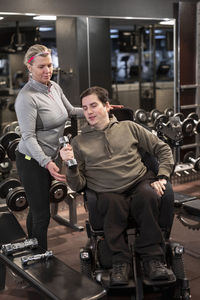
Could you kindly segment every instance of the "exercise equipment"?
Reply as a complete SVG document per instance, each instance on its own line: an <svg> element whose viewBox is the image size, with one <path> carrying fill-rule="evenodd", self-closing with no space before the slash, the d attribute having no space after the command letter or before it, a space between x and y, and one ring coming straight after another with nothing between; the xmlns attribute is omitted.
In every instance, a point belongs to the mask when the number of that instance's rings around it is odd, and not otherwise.
<svg viewBox="0 0 200 300"><path fill-rule="evenodd" d="M59 138L59 142L61 147L66 147L67 145L68 143L69 145L69 138L68 136L64 136ZM67 165L69 169L70 167L70 169L75 167L77 166L77 162L76 159L71 159L67 161Z"/></svg>
<svg viewBox="0 0 200 300"><path fill-rule="evenodd" d="M179 118L173 116L169 118L166 115L162 114L157 117L157 118L154 122L153 128L156 130L157 134L158 137L163 140L171 146L173 147L177 147L181 145L183 141L182 126L182 125Z"/></svg>
<svg viewBox="0 0 200 300"><path fill-rule="evenodd" d="M187 117L188 118L192 118L194 121L195 125L194 129L194 133L199 134L200 134L200 120L197 114L193 112L194 113L190 113Z"/></svg>
<svg viewBox="0 0 200 300"><path fill-rule="evenodd" d="M41 260L35 260L35 262L22 264L21 257L26 256L32 256L43 253L45 251L39 247L33 249L27 248L11 255L6 255L0 250L0 290L5 289L6 283L6 272L8 268L10 269L23 279L25 279L30 285L30 286L38 291L46 298L54 300L65 300L69 299L78 300L88 299L86 300L103 299L107 291L98 284L84 276L77 271L68 266L60 260L54 255L47 261L43 259ZM18 221L11 211L7 210L6 212L0 212L0 245L7 243L23 242L22 240L26 238L26 235Z"/></svg>
<svg viewBox="0 0 200 300"><path fill-rule="evenodd" d="M200 171L200 157L196 158L195 159L195 155L193 151L190 151L184 155L183 162L186 163L192 163L193 165L194 170L199 171Z"/></svg>
<svg viewBox="0 0 200 300"><path fill-rule="evenodd" d="M185 118L183 114L181 113L175 113L174 116L175 118L179 118L180 120L181 125L182 129L182 132L184 136L190 136L194 134L195 123L193 118L189 117Z"/></svg>
<svg viewBox="0 0 200 300"><path fill-rule="evenodd" d="M3 129L3 134L5 134L9 132L14 132L18 134L20 136L21 134L19 125L18 121L14 121L6 125Z"/></svg>
<svg viewBox="0 0 200 300"><path fill-rule="evenodd" d="M145 124L147 124L149 120L148 115L148 113L143 109L137 109L135 112L134 117L134 121L138 123Z"/></svg>
<svg viewBox="0 0 200 300"><path fill-rule="evenodd" d="M17 146L20 140L20 136L15 132L13 131L9 131L11 132L6 133L1 137L0 142L6 151L8 156L11 160L11 161L15 161L16 157L15 152Z"/></svg>
<svg viewBox="0 0 200 300"><path fill-rule="evenodd" d="M163 113L168 117L172 117L174 114L174 110L171 108L166 108Z"/></svg>
<svg viewBox="0 0 200 300"><path fill-rule="evenodd" d="M150 114L150 118L151 122L154 122L157 118L158 116L162 114L158 109L155 109L151 110Z"/></svg>
<svg viewBox="0 0 200 300"><path fill-rule="evenodd" d="M4 146L0 144L0 162L3 162L5 158L6 154L6 151L4 147L2 147Z"/></svg>
<svg viewBox="0 0 200 300"><path fill-rule="evenodd" d="M43 259L47 260L51 257L53 256L53 252L51 251L47 251L44 253L32 255L23 256L21 257L21 261L23 265L27 265L29 262L33 262L41 260L45 260Z"/></svg>
<svg viewBox="0 0 200 300"><path fill-rule="evenodd" d="M8 177L12 168L13 164L11 160L9 159L11 158L5 157L3 161L1 162L0 163L0 173L1 173L3 178L4 178Z"/></svg>
<svg viewBox="0 0 200 300"><path fill-rule="evenodd" d="M54 203L58 203L62 201L66 198L68 189L66 183L60 181L54 180L53 180L51 185L50 192L50 201Z"/></svg>
<svg viewBox="0 0 200 300"><path fill-rule="evenodd" d="M34 249L38 247L38 242L36 238L31 238L33 239L27 239L21 242L15 243L3 244L1 248L2 252L6 255L9 255L14 253L18 251L24 250L28 248L30 249Z"/></svg>
<svg viewBox="0 0 200 300"><path fill-rule="evenodd" d="M21 185L19 180L15 178L7 178L3 180L2 180L0 184L0 197L2 198L6 198L6 203L9 208L13 211L21 211L28 207L28 203L26 197L24 189Z"/></svg>

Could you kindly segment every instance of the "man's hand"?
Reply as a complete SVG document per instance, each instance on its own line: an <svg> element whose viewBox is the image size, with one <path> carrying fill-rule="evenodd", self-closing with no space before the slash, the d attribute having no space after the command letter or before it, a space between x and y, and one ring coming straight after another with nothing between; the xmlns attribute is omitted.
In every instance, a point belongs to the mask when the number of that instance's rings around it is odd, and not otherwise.
<svg viewBox="0 0 200 300"><path fill-rule="evenodd" d="M159 179L159 180L152 183L151 185L154 190L155 188L155 190L160 197L163 195L166 188L165 185L167 184L167 180L165 179Z"/></svg>
<svg viewBox="0 0 200 300"><path fill-rule="evenodd" d="M60 153L60 155L63 161L67 162L69 160L74 159L74 153L71 145L69 144L68 143L65 147L61 148Z"/></svg>
<svg viewBox="0 0 200 300"><path fill-rule="evenodd" d="M46 167L50 173L52 177L56 180L66 182L66 175L62 174L59 173L60 170L56 164L52 161L50 161L46 166Z"/></svg>

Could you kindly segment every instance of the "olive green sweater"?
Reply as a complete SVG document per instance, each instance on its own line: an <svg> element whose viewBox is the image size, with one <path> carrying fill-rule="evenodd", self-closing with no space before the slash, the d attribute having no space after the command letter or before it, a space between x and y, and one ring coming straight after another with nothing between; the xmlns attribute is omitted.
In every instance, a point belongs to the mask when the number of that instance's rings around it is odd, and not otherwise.
<svg viewBox="0 0 200 300"><path fill-rule="evenodd" d="M98 130L88 125L82 130L81 134L75 137L72 142L74 153L78 163L78 167L73 170L67 168L67 181L72 190L77 191L82 190L85 186L98 192L123 192L130 188L135 183L146 173L146 166L142 163L140 154L137 148L141 148L157 157L159 162L159 170L158 175L170 176L174 163L172 153L170 147L149 131L138 124L131 121L126 121L118 122L114 116L110 121L109 125L103 130Z"/></svg>

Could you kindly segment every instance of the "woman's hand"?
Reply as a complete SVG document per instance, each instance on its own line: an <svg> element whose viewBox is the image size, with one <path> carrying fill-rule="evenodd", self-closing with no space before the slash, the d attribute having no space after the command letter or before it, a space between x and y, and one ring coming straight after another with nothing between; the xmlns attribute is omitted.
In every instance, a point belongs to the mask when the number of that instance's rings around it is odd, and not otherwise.
<svg viewBox="0 0 200 300"><path fill-rule="evenodd" d="M165 179L159 179L159 180L152 183L151 184L151 185L155 190L160 197L163 195L166 188L165 185L167 184L167 180Z"/></svg>
<svg viewBox="0 0 200 300"><path fill-rule="evenodd" d="M110 108L111 110L115 108L124 108L124 105L118 105L110 104Z"/></svg>
<svg viewBox="0 0 200 300"><path fill-rule="evenodd" d="M46 166L46 167L50 173L52 177L56 180L66 182L66 175L64 174L60 174L59 172L60 170L56 164L52 161L50 161Z"/></svg>

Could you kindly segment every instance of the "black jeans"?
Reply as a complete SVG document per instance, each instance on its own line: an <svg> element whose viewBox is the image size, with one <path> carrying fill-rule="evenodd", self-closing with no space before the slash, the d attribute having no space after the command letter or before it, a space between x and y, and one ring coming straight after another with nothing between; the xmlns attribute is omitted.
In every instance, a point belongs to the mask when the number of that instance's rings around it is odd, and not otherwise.
<svg viewBox="0 0 200 300"><path fill-rule="evenodd" d="M30 160L25 159L25 155L20 153L19 151L16 151L16 164L18 173L21 183L24 187L27 199L29 206L29 210L26 223L29 238L37 238L40 246L41 247L46 250L47 248L47 235L48 227L50 219L50 205L49 192L51 184L51 178L50 174L48 170L40 166L37 161L31 158Z"/></svg>
<svg viewBox="0 0 200 300"><path fill-rule="evenodd" d="M112 263L123 262L130 262L130 254L127 243L125 239L125 234L130 217L134 219L139 230L139 234L136 239L135 246L135 251L143 257L158 255L164 257L163 247L162 249L163 241L162 229L170 231L173 221L173 208L174 202L173 193L170 193L166 200L166 195L159 197L155 191L151 186L151 182L155 181L155 176L151 171L146 173L142 180L129 190L127 194L107 193L97 193L97 210L102 220L105 237L108 247L111 251L112 255Z"/></svg>

